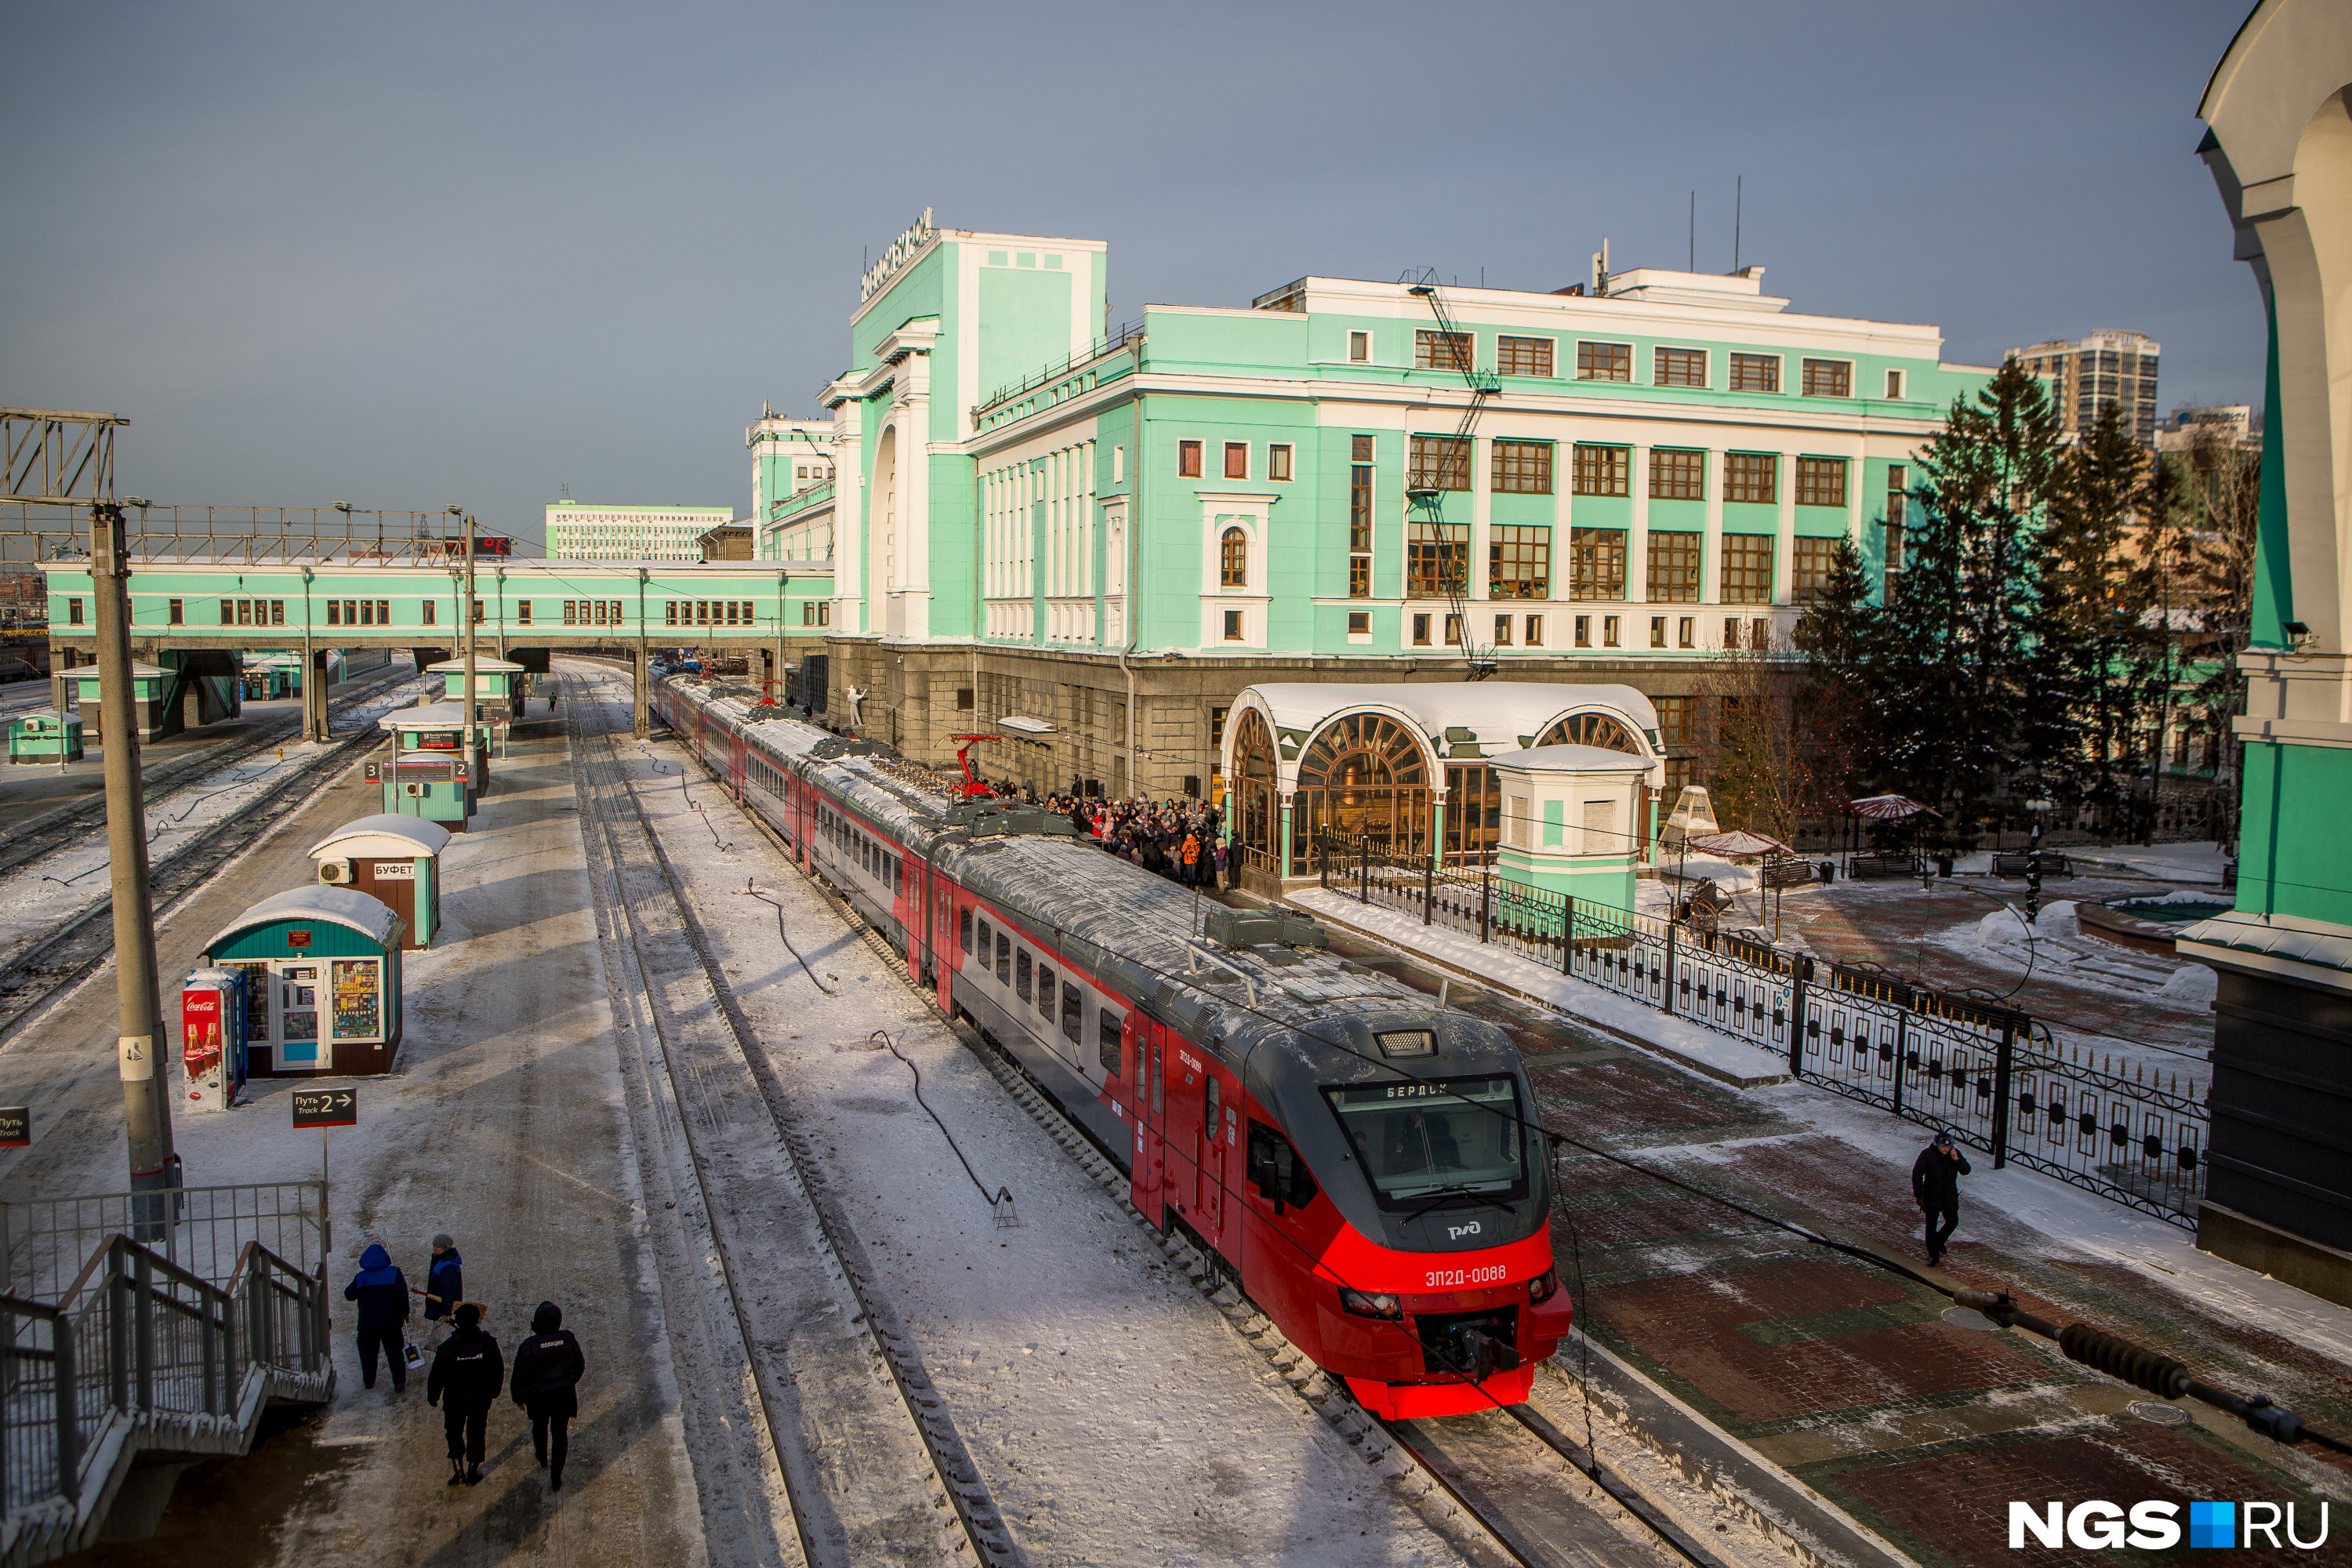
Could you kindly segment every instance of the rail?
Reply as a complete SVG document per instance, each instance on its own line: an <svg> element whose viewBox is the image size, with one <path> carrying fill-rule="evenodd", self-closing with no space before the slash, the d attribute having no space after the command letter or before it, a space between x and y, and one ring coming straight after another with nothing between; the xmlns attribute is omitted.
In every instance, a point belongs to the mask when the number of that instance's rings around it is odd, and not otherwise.
<svg viewBox="0 0 2352 1568"><path fill-rule="evenodd" d="M261 1408L273 1398L319 1403L331 1396L325 1282L256 1242L245 1243L222 1280L208 1279L123 1234L100 1239L66 1289L53 1301L0 1296L0 1542L9 1565L46 1561L92 1544L121 1478L143 1449L192 1454L241 1453L248 1445Z"/></svg>
<svg viewBox="0 0 2352 1568"><path fill-rule="evenodd" d="M2190 1231L2204 1188L2210 1131L2206 1084L2100 1063L2026 1013L1978 998L1936 991L1877 969L1830 963L1748 936L1624 911L1503 878L1491 860L1473 873L1328 837L1318 844L1323 887L1459 933L1787 1058L1791 1075L1919 1124L1940 1128L1992 1157L1996 1170L2011 1161Z"/></svg>
<svg viewBox="0 0 2352 1568"><path fill-rule="evenodd" d="M988 414L1003 404L1052 383L1085 364L1118 351L1144 336L1144 322L1139 320L1118 327L1065 359L1013 383L1005 384L986 395L971 410L975 417Z"/></svg>

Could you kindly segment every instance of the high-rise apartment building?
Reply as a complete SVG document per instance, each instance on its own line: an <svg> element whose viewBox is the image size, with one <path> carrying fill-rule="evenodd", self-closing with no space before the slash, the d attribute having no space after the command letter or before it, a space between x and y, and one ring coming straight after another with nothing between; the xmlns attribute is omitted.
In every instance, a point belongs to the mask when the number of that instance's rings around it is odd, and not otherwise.
<svg viewBox="0 0 2352 1568"><path fill-rule="evenodd" d="M2157 389L2160 344L2137 332L2100 330L2078 342L2053 341L2010 351L2009 358L2022 362L2027 369L2046 377L2063 429L2075 435L2094 426L2101 404L2117 404L2125 425L2140 445L2154 446L2157 434Z"/></svg>
<svg viewBox="0 0 2352 1568"><path fill-rule="evenodd" d="M576 560L702 561L702 535L732 519L731 507L598 505L566 499L548 505L545 515L547 547L551 558Z"/></svg>

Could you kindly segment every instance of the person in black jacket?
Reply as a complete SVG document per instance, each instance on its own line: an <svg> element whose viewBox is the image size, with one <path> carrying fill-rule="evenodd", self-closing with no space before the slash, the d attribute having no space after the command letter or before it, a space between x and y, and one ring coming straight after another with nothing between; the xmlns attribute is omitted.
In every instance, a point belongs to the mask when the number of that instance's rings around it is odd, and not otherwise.
<svg viewBox="0 0 2352 1568"><path fill-rule="evenodd" d="M1939 1131L1916 1161L1912 1177L1915 1199L1924 1215L1927 1261L1931 1267L1938 1264L1958 1220L1958 1176L1972 1173L1972 1169L1948 1132Z"/></svg>
<svg viewBox="0 0 2352 1568"><path fill-rule="evenodd" d="M456 1331L437 1349L428 1375L427 1404L441 1404L452 1473L447 1484L478 1484L481 1479L480 1467L486 1449L487 1416L504 1382L505 1365L496 1340L479 1329L481 1308L466 1301L455 1309Z"/></svg>
<svg viewBox="0 0 2352 1568"><path fill-rule="evenodd" d="M364 1388L374 1388L379 1349L389 1361L394 1394L404 1390L406 1371L404 1325L410 1314L409 1289L400 1269L392 1264L385 1247L373 1243L362 1253L361 1268L344 1292L346 1300L358 1302L357 1340Z"/></svg>
<svg viewBox="0 0 2352 1568"><path fill-rule="evenodd" d="M534 1450L540 1464L549 1468L551 1490L560 1490L568 1447L568 1422L577 1414L576 1385L584 1372L584 1356L573 1332L562 1329L562 1310L554 1303L542 1301L532 1319L532 1336L518 1345L510 1383L511 1396L530 1415Z"/></svg>

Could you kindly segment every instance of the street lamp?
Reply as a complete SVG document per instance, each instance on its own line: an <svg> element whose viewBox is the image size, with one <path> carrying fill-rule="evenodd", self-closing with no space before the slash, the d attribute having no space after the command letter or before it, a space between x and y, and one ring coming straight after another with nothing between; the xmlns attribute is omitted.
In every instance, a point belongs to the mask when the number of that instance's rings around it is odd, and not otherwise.
<svg viewBox="0 0 2352 1568"><path fill-rule="evenodd" d="M2041 847L2045 816L2054 804L2044 795L2038 795L2024 804L2033 816L2028 856L2026 911L2029 921L2038 919L2041 897L2042 868Z"/></svg>

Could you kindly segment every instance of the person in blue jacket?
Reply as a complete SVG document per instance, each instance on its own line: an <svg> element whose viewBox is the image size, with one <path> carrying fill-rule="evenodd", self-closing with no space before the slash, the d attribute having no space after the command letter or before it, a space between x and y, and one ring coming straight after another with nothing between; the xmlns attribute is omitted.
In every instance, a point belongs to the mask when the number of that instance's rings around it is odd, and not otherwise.
<svg viewBox="0 0 2352 1568"><path fill-rule="evenodd" d="M357 1339L364 1387L374 1388L379 1349L389 1359L394 1392L404 1390L406 1373L404 1327L410 1313L410 1289L401 1270L392 1264L385 1247L373 1243L361 1254L361 1268L344 1292L346 1300L358 1303Z"/></svg>
<svg viewBox="0 0 2352 1568"><path fill-rule="evenodd" d="M423 1316L428 1324L451 1317L457 1304L464 1300L461 1257L448 1233L436 1233L431 1239L431 1257L424 1294Z"/></svg>

